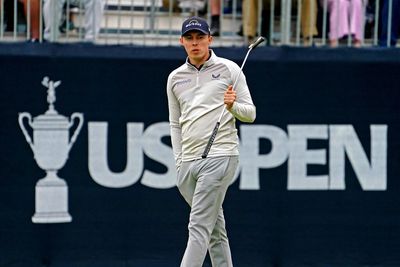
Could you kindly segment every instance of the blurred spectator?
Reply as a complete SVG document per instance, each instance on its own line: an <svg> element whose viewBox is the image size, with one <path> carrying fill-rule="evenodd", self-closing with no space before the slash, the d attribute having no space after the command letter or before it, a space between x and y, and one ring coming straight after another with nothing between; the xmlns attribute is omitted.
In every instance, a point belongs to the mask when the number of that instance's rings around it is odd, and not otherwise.
<svg viewBox="0 0 400 267"><path fill-rule="evenodd" d="M181 11L179 7L179 5L178 1L172 0L162 0L162 5L164 9L169 10L171 4L172 11L173 13L177 13Z"/></svg>
<svg viewBox="0 0 400 267"><path fill-rule="evenodd" d="M317 0L302 0L302 8L301 13L302 11L301 22L301 31L303 39L303 44L307 46L312 45L312 38L318 35L317 24L317 15L318 11Z"/></svg>
<svg viewBox="0 0 400 267"><path fill-rule="evenodd" d="M223 0L210 0L210 5L211 19L210 32L212 36L220 36L220 21L221 1Z"/></svg>
<svg viewBox="0 0 400 267"><path fill-rule="evenodd" d="M383 0L382 6L381 17L381 29L379 37L379 46L396 46L397 41L400 28L400 0L392 0L391 26L390 33L388 33L389 15L389 0ZM389 38L389 43L388 41Z"/></svg>
<svg viewBox="0 0 400 267"><path fill-rule="evenodd" d="M263 6L261 12L261 33L257 32L258 19L259 9L258 4L258 0L243 0L242 5L242 19L243 27L242 31L243 35L248 43L250 44L256 36L260 34L265 37L269 41L270 12L271 13L271 0L262 0ZM275 11L279 11L280 1L275 0L275 5L274 7Z"/></svg>
<svg viewBox="0 0 400 267"><path fill-rule="evenodd" d="M61 21L59 29L61 33L66 33L69 31L75 31L76 29L74 23L76 15L76 13L72 11L75 8L79 10L79 6L75 6L70 4L65 3L63 7L62 15L61 17Z"/></svg>
<svg viewBox="0 0 400 267"><path fill-rule="evenodd" d="M366 8L365 17L365 18L364 39L370 39L374 38L374 36L375 26L378 25L375 21L375 9L376 1L368 1Z"/></svg>
<svg viewBox="0 0 400 267"><path fill-rule="evenodd" d="M28 11L30 14L29 16L30 20L28 23L30 23L30 41L35 42L39 41L40 39L40 0L21 0L24 6L24 12L27 19L28 17Z"/></svg>
<svg viewBox="0 0 400 267"><path fill-rule="evenodd" d="M242 18L243 36L248 40L245 40L249 43L251 43L254 38L257 34L258 16L258 0L243 0L242 5Z"/></svg>
<svg viewBox="0 0 400 267"><path fill-rule="evenodd" d="M200 10L200 12L205 9L206 4L205 0L178 0L179 4L178 5L180 9L184 12L191 12L197 16Z"/></svg>
<svg viewBox="0 0 400 267"><path fill-rule="evenodd" d="M85 11L84 19L85 37L84 36L85 41L94 41L97 37L100 30L101 22L104 8L105 0L82 0L82 5L79 0L70 0L71 4L84 7ZM47 40L57 39L58 38L63 6L66 0L60 0L56 1L48 0L43 0L44 2L43 10L44 24L45 25L44 38ZM54 30L54 36L51 35ZM55 25L55 29L51 28Z"/></svg>
<svg viewBox="0 0 400 267"><path fill-rule="evenodd" d="M350 35L353 41L353 45L356 47L360 47L362 43L363 38L364 24L364 17L365 7L364 3L367 0L327 0L328 8L330 15L330 25L329 38L331 47L338 47L340 39ZM325 0L321 0L322 2Z"/></svg>
<svg viewBox="0 0 400 267"><path fill-rule="evenodd" d="M39 41L40 37L40 0L19 0L17 1L23 4L24 14L26 19L28 20L29 17L29 22L27 21L27 24L29 24L30 30L30 36L29 41L34 42L35 42ZM4 0L4 5L4 6L8 5L7 6L11 7L11 9L6 10L12 14L7 14L8 19L7 28L10 29L16 30L18 29L13 29L10 24L13 24L14 18L12 13L11 13L14 8L14 4L13 1L9 0ZM0 1L0 8L3 4L1 0ZM28 12L30 12L29 16L28 17ZM29 8L30 10L27 9Z"/></svg>

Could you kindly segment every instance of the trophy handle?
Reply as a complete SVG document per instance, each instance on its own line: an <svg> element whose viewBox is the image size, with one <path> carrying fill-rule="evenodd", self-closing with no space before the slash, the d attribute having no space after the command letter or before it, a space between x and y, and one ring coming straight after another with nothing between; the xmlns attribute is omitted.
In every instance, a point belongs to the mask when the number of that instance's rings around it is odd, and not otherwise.
<svg viewBox="0 0 400 267"><path fill-rule="evenodd" d="M28 133L24 125L23 119L26 118L28 118L28 122L31 127L32 127L32 118L30 114L26 112L21 112L23 113L19 113L18 121L21 129L24 135L26 140L30 146L33 152L34 152L34 146L32 140L32 139Z"/></svg>
<svg viewBox="0 0 400 267"><path fill-rule="evenodd" d="M79 133L83 125L83 114L81 113L73 113L71 116L71 121L69 127L71 127L74 123L75 118L77 118L79 121L78 125L68 145L68 151L69 151L76 140Z"/></svg>

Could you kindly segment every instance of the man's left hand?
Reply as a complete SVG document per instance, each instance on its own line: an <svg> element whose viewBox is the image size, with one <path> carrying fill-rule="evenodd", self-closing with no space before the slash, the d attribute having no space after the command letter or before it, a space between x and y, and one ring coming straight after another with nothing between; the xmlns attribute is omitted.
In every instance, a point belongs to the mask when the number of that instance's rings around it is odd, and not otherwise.
<svg viewBox="0 0 400 267"><path fill-rule="evenodd" d="M224 95L224 103L229 111L232 107L234 102L235 102L236 98L236 93L233 89L233 86L231 85L230 84L226 91Z"/></svg>

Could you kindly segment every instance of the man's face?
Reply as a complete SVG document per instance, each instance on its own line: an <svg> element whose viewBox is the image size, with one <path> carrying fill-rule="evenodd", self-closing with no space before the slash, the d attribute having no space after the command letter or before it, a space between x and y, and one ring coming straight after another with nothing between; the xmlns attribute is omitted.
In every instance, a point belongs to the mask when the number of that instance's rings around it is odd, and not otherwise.
<svg viewBox="0 0 400 267"><path fill-rule="evenodd" d="M190 60L195 62L191 62L193 63L197 63L205 61L208 59L209 51L209 47L212 41L212 36L208 35L205 34L199 31L190 31L184 35L180 38L180 43L183 45Z"/></svg>

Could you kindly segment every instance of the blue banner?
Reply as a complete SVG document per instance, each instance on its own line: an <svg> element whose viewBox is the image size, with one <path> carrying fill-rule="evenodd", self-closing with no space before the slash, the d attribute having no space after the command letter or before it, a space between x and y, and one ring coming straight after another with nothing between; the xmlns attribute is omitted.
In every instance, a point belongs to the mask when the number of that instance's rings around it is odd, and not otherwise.
<svg viewBox="0 0 400 267"><path fill-rule="evenodd" d="M185 61L184 49L171 47L159 48L47 44L1 44L0 49L1 70L0 191L0 266L106 266L171 267L178 266L186 245L189 209L175 186L175 170L169 133L166 82L169 73ZM399 87L400 51L388 49L321 49L281 47L260 47L251 54L244 70L257 111L255 124L238 124L240 139L240 167L226 197L224 208L235 266L400 266L400 179L400 137L400 92ZM235 61L240 65L246 53L246 48L219 48L214 50L218 55ZM204 266L212 266L208 259Z"/></svg>

